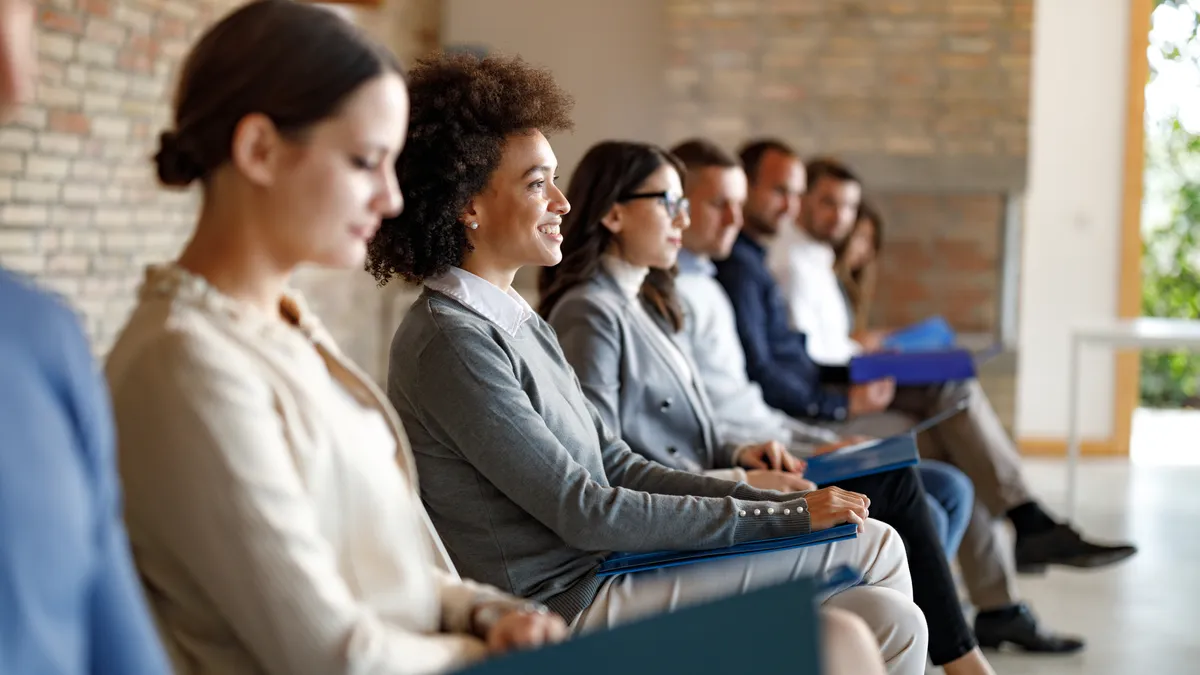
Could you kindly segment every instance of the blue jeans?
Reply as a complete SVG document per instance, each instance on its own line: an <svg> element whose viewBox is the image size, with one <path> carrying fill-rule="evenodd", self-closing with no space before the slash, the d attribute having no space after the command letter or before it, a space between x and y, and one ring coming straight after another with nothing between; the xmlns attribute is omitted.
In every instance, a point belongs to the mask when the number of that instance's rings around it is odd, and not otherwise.
<svg viewBox="0 0 1200 675"><path fill-rule="evenodd" d="M929 507L936 531L949 559L954 559L971 517L975 497L973 485L968 477L960 470L948 464L932 460L921 460L917 468L926 493L926 500Z"/></svg>

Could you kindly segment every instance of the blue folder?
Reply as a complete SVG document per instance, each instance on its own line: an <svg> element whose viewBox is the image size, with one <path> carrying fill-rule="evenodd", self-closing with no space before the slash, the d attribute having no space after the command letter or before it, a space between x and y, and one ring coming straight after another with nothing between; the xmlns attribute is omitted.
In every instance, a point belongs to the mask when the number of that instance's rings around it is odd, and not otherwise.
<svg viewBox="0 0 1200 675"><path fill-rule="evenodd" d="M504 656L462 671L462 675L600 675L659 675L677 673L692 675L729 675L735 673L787 673L797 675L819 675L816 580L802 579L792 582L658 616L605 631L596 632L551 647ZM753 649L735 649L730 626L752 625Z"/></svg>
<svg viewBox="0 0 1200 675"><path fill-rule="evenodd" d="M861 383L888 378L894 379L899 386L930 385L972 379L977 373L974 353L964 349L949 349L939 351L917 352L877 352L853 357L849 364L849 378L852 383Z"/></svg>
<svg viewBox="0 0 1200 675"><path fill-rule="evenodd" d="M954 347L957 337L955 332L944 318L936 316L890 333L883 341L884 350L904 352L940 351Z"/></svg>
<svg viewBox="0 0 1200 675"><path fill-rule="evenodd" d="M914 435L904 434L850 446L806 459L807 466L804 471L805 478L820 486L905 467L916 465L919 461L918 447Z"/></svg>
<svg viewBox="0 0 1200 675"><path fill-rule="evenodd" d="M597 576L602 577L698 563L715 559L812 546L853 538L857 535L857 525L846 524L803 535L749 542L725 548L690 551L665 551L638 553L615 553L609 556L598 570Z"/></svg>
<svg viewBox="0 0 1200 675"><path fill-rule="evenodd" d="M969 406L971 399L967 396L917 424L902 434L882 439L876 439L807 458L804 477L820 486L915 465L920 461L919 452L916 440L919 434L962 412Z"/></svg>

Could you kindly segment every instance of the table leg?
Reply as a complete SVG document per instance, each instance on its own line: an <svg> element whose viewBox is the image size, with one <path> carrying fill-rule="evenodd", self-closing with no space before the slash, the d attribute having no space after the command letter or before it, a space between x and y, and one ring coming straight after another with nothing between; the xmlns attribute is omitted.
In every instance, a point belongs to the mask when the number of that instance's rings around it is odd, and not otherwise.
<svg viewBox="0 0 1200 675"><path fill-rule="evenodd" d="M1078 405L1081 349L1081 342L1077 336L1072 335L1070 347L1068 381L1067 475L1066 492L1066 517L1071 520L1075 517L1078 482L1077 472L1080 452Z"/></svg>

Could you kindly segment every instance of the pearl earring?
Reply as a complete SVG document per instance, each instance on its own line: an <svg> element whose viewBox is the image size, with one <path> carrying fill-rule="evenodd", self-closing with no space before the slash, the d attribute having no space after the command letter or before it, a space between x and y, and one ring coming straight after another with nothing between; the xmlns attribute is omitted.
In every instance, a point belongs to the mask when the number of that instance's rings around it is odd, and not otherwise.
<svg viewBox="0 0 1200 675"><path fill-rule="evenodd" d="M477 230L479 226L477 222L473 222L469 223L468 228L472 230Z"/></svg>

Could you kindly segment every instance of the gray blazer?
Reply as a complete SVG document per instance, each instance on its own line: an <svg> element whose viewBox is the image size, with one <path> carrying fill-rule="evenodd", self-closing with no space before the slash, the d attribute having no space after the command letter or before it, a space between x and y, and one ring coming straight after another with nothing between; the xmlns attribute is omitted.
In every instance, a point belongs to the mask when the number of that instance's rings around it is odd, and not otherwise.
<svg viewBox="0 0 1200 675"><path fill-rule="evenodd" d="M729 468L738 445L718 442L712 411L702 386L698 387L686 382L672 365L662 345L648 331L661 330L680 348L693 372L697 372L687 343L671 332L669 326L647 309L648 317L635 311L635 301L628 298L608 273L601 271L595 278L568 291L547 318L556 331L565 357L576 373L586 396L598 411L606 425L617 431L635 452L670 467L695 472L716 468Z"/></svg>

